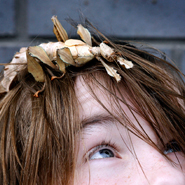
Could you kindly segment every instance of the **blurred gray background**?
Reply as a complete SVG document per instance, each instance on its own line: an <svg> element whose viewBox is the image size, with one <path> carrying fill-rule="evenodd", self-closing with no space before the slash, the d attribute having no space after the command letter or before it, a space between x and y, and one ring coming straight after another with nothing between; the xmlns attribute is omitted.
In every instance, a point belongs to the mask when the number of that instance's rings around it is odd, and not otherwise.
<svg viewBox="0 0 185 185"><path fill-rule="evenodd" d="M40 44L42 42L54 41L55 37L52 31L53 24L51 20L52 15L56 15L64 27L68 32L70 36L76 36L76 30L69 25L65 20L65 19L70 17L75 20L79 20L79 15L83 15L87 18L102 32L107 36L119 39L137 41L146 43L165 52L177 65L185 74L185 0L0 0L0 63L5 63L10 61L16 51L18 51L20 47Z"/></svg>

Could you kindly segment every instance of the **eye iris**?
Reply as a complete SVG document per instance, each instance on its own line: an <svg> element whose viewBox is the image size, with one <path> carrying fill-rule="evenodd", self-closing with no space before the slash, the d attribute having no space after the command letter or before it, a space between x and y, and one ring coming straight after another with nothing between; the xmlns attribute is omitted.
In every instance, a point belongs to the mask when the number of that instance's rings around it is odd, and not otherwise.
<svg viewBox="0 0 185 185"><path fill-rule="evenodd" d="M108 149L103 149L98 152L102 155L103 158L107 158L114 157L114 155L112 151Z"/></svg>
<svg viewBox="0 0 185 185"><path fill-rule="evenodd" d="M179 145L176 141L172 140L171 142L167 144L166 148L164 153L166 154L174 152L180 152L181 150L181 149Z"/></svg>

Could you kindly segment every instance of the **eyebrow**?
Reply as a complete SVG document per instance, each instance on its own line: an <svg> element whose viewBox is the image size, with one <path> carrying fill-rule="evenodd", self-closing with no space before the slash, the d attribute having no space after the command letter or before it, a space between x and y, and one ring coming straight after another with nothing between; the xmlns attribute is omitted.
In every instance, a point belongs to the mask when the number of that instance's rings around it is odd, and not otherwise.
<svg viewBox="0 0 185 185"><path fill-rule="evenodd" d="M105 125L110 124L111 124L115 122L116 121L117 121L113 116L109 115L95 115L93 116L92 116L88 118L82 120L81 123L81 128L84 129L85 129L93 125L102 125L107 124Z"/></svg>

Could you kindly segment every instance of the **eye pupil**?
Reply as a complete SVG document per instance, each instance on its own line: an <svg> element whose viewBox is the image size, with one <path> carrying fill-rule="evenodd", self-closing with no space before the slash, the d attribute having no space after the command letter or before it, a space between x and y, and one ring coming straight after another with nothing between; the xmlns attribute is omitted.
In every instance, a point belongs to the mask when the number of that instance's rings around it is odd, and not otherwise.
<svg viewBox="0 0 185 185"><path fill-rule="evenodd" d="M114 157L114 154L111 150L107 149L103 149L99 151L102 156L102 157L107 158Z"/></svg>

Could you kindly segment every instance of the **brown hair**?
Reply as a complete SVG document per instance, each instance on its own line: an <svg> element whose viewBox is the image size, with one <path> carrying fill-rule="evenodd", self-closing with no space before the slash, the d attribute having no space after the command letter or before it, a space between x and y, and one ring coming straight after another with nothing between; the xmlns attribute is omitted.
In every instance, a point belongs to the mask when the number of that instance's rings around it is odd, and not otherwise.
<svg viewBox="0 0 185 185"><path fill-rule="evenodd" d="M61 72L49 68L46 64L42 64L45 74L45 89L37 98L32 95L43 87L43 83L36 82L30 73L25 69L18 73L16 78L12 84L9 93L1 94L0 109L0 135L1 143L0 148L1 154L0 158L1 162L0 173L4 185L10 184L13 185L65 184L71 183L74 176L75 158L78 147L75 142L78 133L80 129L78 107L78 101L75 94L75 81L78 76L82 76L97 101L101 102L93 91L93 85L103 88L108 93L113 101L120 101L126 104L130 110L136 112L145 119L155 132L163 145L163 140L171 136L179 143L183 153L185 154L185 113L184 108L185 94L185 85L179 70L166 61L126 43L122 44L116 44L108 40L109 44L121 55L133 62L134 67L130 69L121 68L114 62L109 65L115 68L122 77L120 84L126 93L126 97L123 96L117 82L107 74L101 63L95 59L84 66L80 68L68 67L65 77L51 81L50 69L53 74ZM150 140L147 135L142 135L131 123L121 109L119 114L123 119L127 119L128 129L133 129L137 135L158 149ZM102 84L99 76L106 82ZM131 105L127 104L127 100L131 101ZM119 92L119 96L115 92Z"/></svg>

